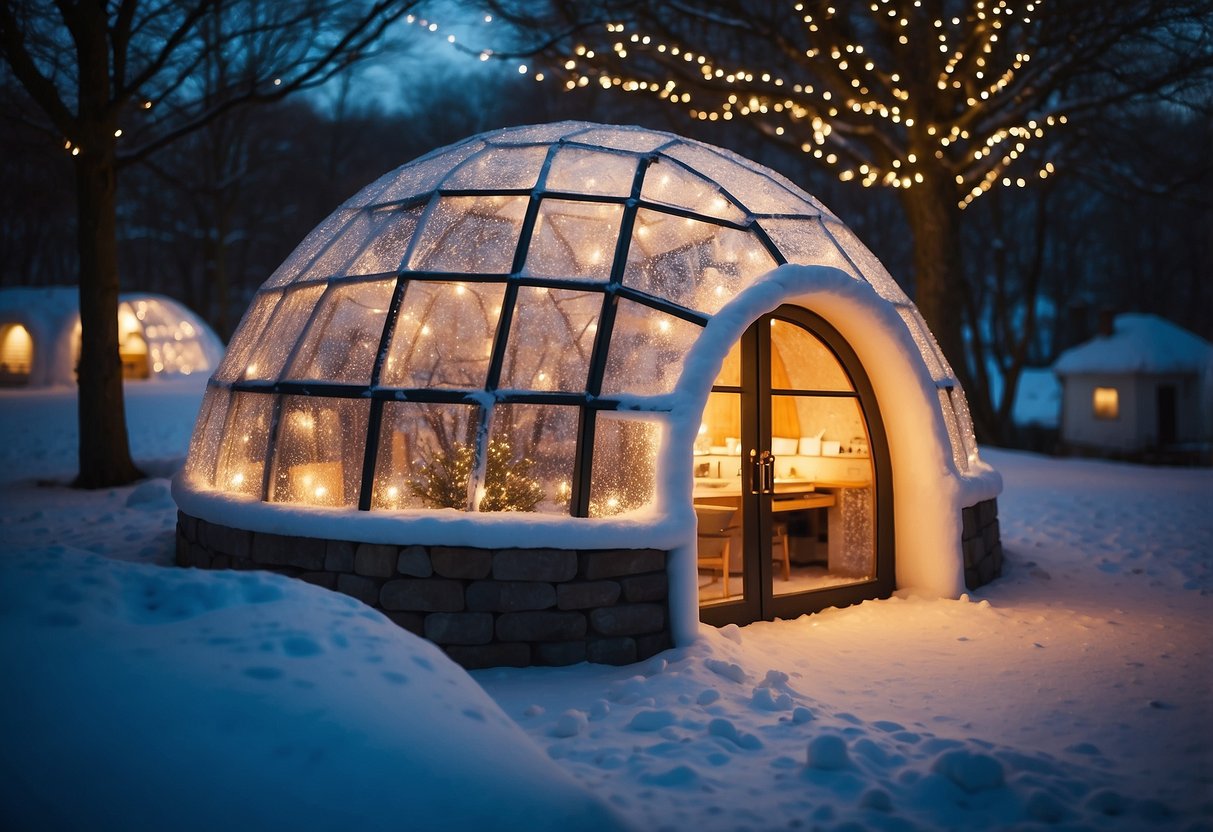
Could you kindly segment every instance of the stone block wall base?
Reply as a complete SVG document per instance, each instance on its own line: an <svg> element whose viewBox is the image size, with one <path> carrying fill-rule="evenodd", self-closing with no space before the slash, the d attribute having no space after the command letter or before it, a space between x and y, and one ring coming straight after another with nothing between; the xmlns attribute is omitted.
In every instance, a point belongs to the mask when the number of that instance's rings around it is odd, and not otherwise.
<svg viewBox="0 0 1213 832"><path fill-rule="evenodd" d="M1003 559L996 500L992 499L962 509L963 530L962 535L966 588L973 590L990 582L1001 575Z"/></svg>
<svg viewBox="0 0 1213 832"><path fill-rule="evenodd" d="M175 562L181 566L211 569L261 569L298 578L346 594L381 611L400 626L439 645L456 662L469 669L498 666L565 665L586 661L617 665L640 661L672 646L668 600L667 551L648 549L578 550L387 545L286 536L234 529L178 513Z"/></svg>

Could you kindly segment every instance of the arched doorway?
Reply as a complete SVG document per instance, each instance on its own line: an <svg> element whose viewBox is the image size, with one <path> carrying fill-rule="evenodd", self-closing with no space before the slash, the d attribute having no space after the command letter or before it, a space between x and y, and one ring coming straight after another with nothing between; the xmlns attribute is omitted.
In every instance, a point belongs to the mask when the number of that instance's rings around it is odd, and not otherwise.
<svg viewBox="0 0 1213 832"><path fill-rule="evenodd" d="M715 625L789 617L887 595L894 589L892 480L886 439L874 393L852 348L823 318L799 307L785 305L751 325L727 356L704 411L694 456L701 619Z"/></svg>

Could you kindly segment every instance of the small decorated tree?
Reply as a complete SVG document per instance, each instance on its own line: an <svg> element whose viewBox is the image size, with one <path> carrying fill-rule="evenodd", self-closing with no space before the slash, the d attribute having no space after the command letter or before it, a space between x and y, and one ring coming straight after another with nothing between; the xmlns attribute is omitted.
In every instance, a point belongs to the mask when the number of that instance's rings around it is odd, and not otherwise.
<svg viewBox="0 0 1213 832"><path fill-rule="evenodd" d="M484 482L484 492L479 505L479 511L534 511L544 496L543 487L530 474L534 462L528 457L513 458L511 445L503 440L491 440L488 445ZM457 443L449 456L420 465L411 485L414 494L421 498L428 507L464 509L467 502L467 489L475 464L475 447L469 443Z"/></svg>

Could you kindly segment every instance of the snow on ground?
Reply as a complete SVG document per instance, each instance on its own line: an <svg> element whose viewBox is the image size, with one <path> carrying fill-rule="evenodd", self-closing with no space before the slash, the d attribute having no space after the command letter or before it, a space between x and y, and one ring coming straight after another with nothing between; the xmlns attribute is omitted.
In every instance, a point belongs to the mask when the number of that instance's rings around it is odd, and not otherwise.
<svg viewBox="0 0 1213 832"><path fill-rule="evenodd" d="M900 597L788 621L703 631L699 641L635 666L460 671L429 646L347 598L277 576L169 570L174 512L164 479L88 494L36 481L69 479L74 465L73 395L0 393L0 432L18 439L0 450L0 650L10 681L3 686L0 816L6 828L167 828L173 826L419 827L448 812L445 828L578 828L626 823L636 828L680 829L1213 828L1213 472L1062 460L985 450L1007 483L999 504L1007 562L1004 578L961 601ZM183 456L200 389L145 385L128 392L135 454L151 474L166 475Z"/></svg>

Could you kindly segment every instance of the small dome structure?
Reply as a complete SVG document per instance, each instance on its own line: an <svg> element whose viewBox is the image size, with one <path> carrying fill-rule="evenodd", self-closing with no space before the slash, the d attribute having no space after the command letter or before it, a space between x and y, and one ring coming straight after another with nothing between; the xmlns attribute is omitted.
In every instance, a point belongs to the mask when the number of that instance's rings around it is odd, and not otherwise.
<svg viewBox="0 0 1213 832"><path fill-rule="evenodd" d="M13 287L0 289L0 387L39 387L55 385L75 385L80 348L79 296L77 287ZM120 296L118 313L119 347L125 380L157 379L211 372L218 366L225 347L207 323L184 305L163 295L146 293L126 293Z"/></svg>
<svg viewBox="0 0 1213 832"><path fill-rule="evenodd" d="M980 461L963 393L914 306L877 260L834 214L779 174L706 144L647 129L567 122L489 132L431 153L365 187L324 221L261 287L209 384L186 465L173 490L182 510L179 561L203 566L265 564L350 592L390 612L467 664L631 660L692 636L702 601L705 621L748 620L887 594L897 584L950 595L997 572L996 474ZM785 583L773 590L766 579L781 570ZM971 543L984 530L985 550Z"/></svg>

